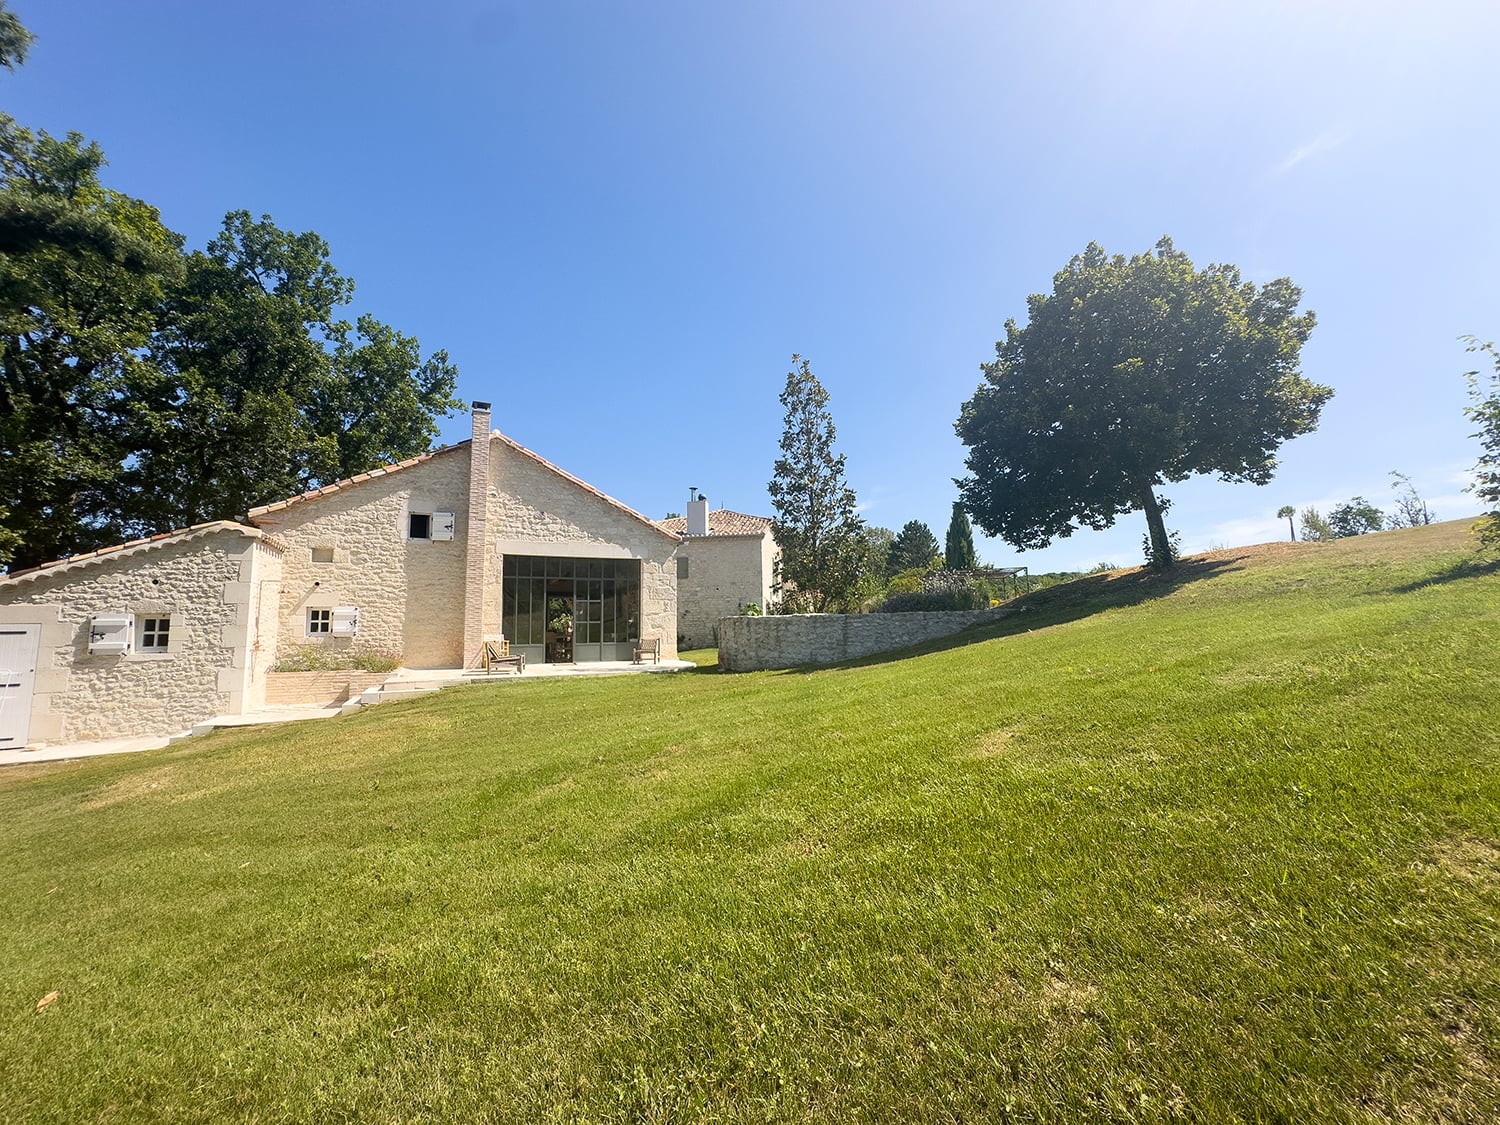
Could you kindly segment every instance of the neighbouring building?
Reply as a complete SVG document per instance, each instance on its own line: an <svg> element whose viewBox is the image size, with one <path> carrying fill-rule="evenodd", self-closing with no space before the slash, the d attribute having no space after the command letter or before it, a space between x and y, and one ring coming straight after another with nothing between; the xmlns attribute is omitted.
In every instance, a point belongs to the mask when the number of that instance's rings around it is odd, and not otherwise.
<svg viewBox="0 0 1500 1125"><path fill-rule="evenodd" d="M779 555L769 518L710 508L708 500L693 489L686 516L659 521L661 528L684 538L676 556L678 644L683 648L711 647L717 644L716 625L721 618L741 614L749 604L769 612Z"/></svg>
<svg viewBox="0 0 1500 1125"><path fill-rule="evenodd" d="M366 647L390 652L409 668L457 668L477 665L485 640L503 636L531 662L629 660L636 639L660 636L664 658L676 656L678 536L491 429L489 404L475 403L470 440L249 512L248 524L217 522L99 551L0 577L0 747L178 730L216 715L243 713L263 705L267 671L295 646Z"/></svg>

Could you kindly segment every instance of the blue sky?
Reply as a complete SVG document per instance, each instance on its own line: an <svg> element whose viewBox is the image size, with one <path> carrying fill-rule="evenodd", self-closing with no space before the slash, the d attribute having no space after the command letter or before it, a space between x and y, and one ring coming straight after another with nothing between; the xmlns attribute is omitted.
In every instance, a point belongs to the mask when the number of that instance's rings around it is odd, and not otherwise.
<svg viewBox="0 0 1500 1125"><path fill-rule="evenodd" d="M1143 252L1165 233L1199 263L1234 262L1254 281L1291 276L1320 321L1303 355L1303 373L1337 389L1318 432L1284 446L1278 478L1263 489L1202 478L1166 490L1187 552L1283 536L1280 504L1329 506L1358 493L1389 509L1391 469L1407 472L1443 519L1479 511L1461 490L1478 451L1465 418L1463 333L1500 337L1500 135L1491 50L1500 37L1500 4L1483 2L953 3L505 3L435 0L417 6L311 0L230 6L191 0L12 0L38 41L25 68L0 77L0 106L31 127L82 132L105 148L108 185L158 205L166 223L201 248L232 208L270 214L281 227L319 232L357 288L355 305L453 356L464 398L492 401L500 430L649 516L682 510L693 485L719 506L770 515L767 487L782 422L777 397L798 351L828 389L850 480L870 522L893 528L920 518L942 539L965 456L952 426L1010 318L1092 239L1112 252ZM1131 513L1107 533L1082 532L1035 553L980 539L984 560L1045 570L1139 561L1144 519ZM444 441L467 436L466 418L446 422Z"/></svg>

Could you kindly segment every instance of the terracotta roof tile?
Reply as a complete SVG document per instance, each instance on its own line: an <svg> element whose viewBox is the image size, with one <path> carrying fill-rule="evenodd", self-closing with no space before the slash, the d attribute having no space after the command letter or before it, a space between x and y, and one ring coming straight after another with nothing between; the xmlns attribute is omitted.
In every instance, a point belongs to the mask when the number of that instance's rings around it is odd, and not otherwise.
<svg viewBox="0 0 1500 1125"><path fill-rule="evenodd" d="M285 552L286 546L282 541L260 529L229 521L213 521L183 529L161 533L50 562L34 567L0 576L0 582L22 581L86 566L118 557L124 557L156 548L169 542L184 541L228 531L236 532L247 538L258 539L277 552Z"/></svg>
<svg viewBox="0 0 1500 1125"><path fill-rule="evenodd" d="M708 523L710 535L761 536L773 525L769 518L740 513L725 509L709 511ZM670 519L658 521L659 526L674 534L687 535L687 521L685 517L675 517Z"/></svg>

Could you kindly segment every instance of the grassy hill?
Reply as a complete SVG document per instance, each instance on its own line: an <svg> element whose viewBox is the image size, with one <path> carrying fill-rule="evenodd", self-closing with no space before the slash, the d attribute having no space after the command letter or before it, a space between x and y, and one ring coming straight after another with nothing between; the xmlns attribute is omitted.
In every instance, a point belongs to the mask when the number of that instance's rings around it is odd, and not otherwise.
<svg viewBox="0 0 1500 1125"><path fill-rule="evenodd" d="M809 672L510 683L468 688L325 723L217 735L146 755L0 770L0 1121L843 1121L1500 1121L1500 674L1500 579L1454 524L1323 545L1282 544L1197 557L1170 580L1132 573L1093 577L1038 593L1005 627L901 657Z"/></svg>

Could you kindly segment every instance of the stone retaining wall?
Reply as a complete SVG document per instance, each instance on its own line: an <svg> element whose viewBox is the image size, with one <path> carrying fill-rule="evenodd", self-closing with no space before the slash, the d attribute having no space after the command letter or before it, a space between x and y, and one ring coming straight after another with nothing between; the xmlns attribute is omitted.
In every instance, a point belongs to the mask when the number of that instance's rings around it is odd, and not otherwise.
<svg viewBox="0 0 1500 1125"><path fill-rule="evenodd" d="M265 692L266 706L315 705L329 705L342 702L384 682L391 674L343 670L341 671L273 672L268 674Z"/></svg>
<svg viewBox="0 0 1500 1125"><path fill-rule="evenodd" d="M995 621L1015 611L1005 608L987 610L850 615L826 614L723 618L719 623L719 665L724 671L739 672L835 663L896 650L957 633L970 627Z"/></svg>

